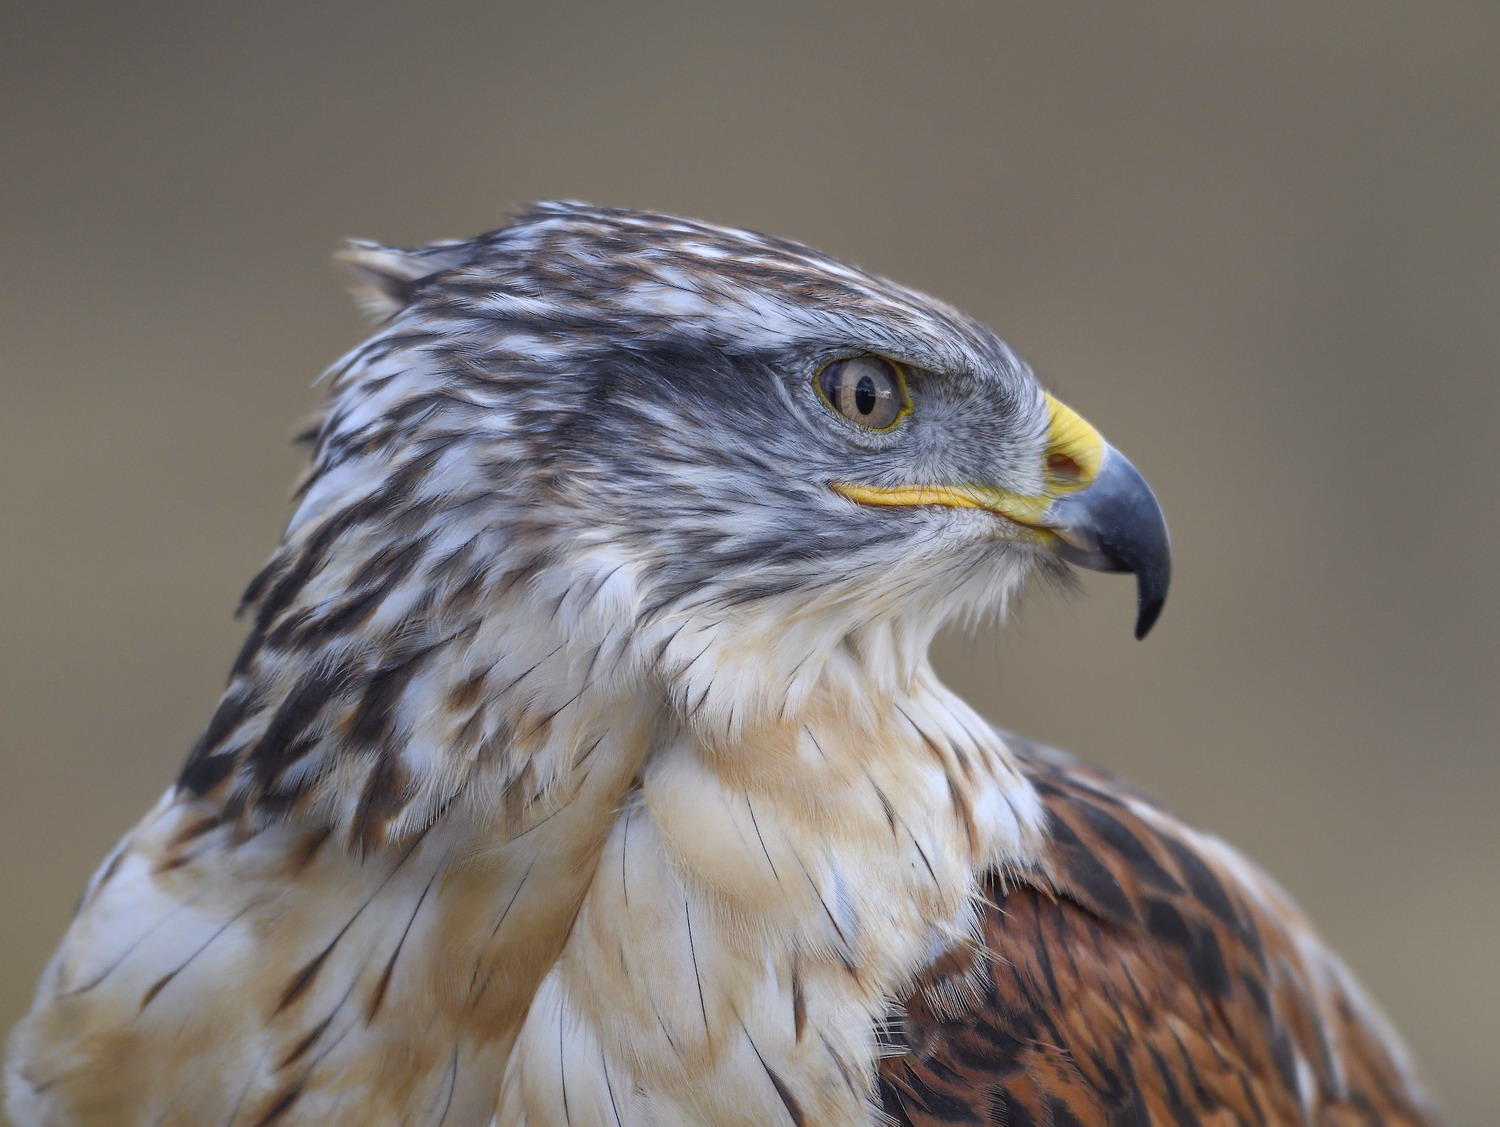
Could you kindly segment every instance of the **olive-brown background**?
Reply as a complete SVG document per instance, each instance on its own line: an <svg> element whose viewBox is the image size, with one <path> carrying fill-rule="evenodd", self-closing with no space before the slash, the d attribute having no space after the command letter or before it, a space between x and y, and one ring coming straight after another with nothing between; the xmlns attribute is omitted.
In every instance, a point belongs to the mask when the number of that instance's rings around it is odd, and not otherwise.
<svg viewBox="0 0 1500 1127"><path fill-rule="evenodd" d="M3 232L3 746L0 750L0 1027L12 1023L92 864L166 782L209 709L239 635L228 611L277 535L296 461L285 437L314 400L310 377L363 332L325 262L341 235L413 242L498 226L512 206L547 195L664 209L798 237L956 302L999 328L1151 477L1173 521L1179 579L1164 620L1145 645L1129 639L1129 583L1090 576L1085 600L1036 593L1011 630L943 641L941 666L990 717L1118 768L1248 850L1288 884L1396 1018L1457 1124L1494 1122L1500 1025L1496 595L1496 477L1500 6L1486 3L771 5L235 4L53 5L7 16L0 228Z"/></svg>

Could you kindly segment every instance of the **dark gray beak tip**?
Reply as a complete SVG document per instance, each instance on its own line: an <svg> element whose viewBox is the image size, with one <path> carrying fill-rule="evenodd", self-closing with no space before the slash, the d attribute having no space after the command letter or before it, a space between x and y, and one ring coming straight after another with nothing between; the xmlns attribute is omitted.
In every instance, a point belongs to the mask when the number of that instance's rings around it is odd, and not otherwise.
<svg viewBox="0 0 1500 1127"><path fill-rule="evenodd" d="M1134 636L1138 640L1143 640L1155 624L1165 604L1170 578L1170 557L1164 555L1162 565L1137 572L1138 605Z"/></svg>

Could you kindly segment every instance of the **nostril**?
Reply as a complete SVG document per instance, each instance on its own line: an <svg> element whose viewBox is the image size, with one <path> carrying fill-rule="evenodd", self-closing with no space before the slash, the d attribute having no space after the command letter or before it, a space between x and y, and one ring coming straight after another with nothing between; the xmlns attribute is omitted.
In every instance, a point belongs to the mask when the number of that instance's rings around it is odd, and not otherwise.
<svg viewBox="0 0 1500 1127"><path fill-rule="evenodd" d="M1050 453L1046 460L1047 471L1050 477L1058 481L1071 484L1079 482L1083 476L1083 470L1077 461L1067 454L1059 453Z"/></svg>

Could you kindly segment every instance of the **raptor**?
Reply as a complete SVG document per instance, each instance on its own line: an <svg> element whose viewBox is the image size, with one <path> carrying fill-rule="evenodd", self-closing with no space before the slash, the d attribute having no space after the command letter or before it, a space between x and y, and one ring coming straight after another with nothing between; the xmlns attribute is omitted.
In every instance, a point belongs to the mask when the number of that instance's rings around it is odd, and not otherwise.
<svg viewBox="0 0 1500 1127"><path fill-rule="evenodd" d="M1028 578L1080 566L1133 573L1143 636L1167 597L1170 547L1160 508L1140 474L990 331L944 304L789 241L658 214L549 202L491 234L406 251L358 241L342 252L377 332L334 366L285 538L243 598L249 633L212 718L173 786L99 867L10 1047L7 1108L17 1124L844 1127L1427 1124L1430 1114L1401 1043L1283 893L1239 854L1106 773L991 726L937 680L927 654L936 630L958 615L1002 614Z"/></svg>

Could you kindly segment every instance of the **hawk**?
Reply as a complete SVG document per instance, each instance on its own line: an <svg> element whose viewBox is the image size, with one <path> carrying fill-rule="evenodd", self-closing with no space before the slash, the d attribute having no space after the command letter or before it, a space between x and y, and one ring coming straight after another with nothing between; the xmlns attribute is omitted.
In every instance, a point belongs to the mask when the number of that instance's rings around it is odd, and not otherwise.
<svg viewBox="0 0 1500 1127"><path fill-rule="evenodd" d="M657 214L548 202L494 233L407 250L354 242L342 254L379 331L334 366L287 532L243 599L249 632L215 712L173 786L107 858L92 880L9 1050L8 1107L17 1124L846 1127L968 1125L1421 1124L1430 1116L1404 1049L1349 974L1275 885L1233 850L1104 772L990 726L933 675L928 643L953 616L1003 612L1029 575L1064 575L1070 564L1134 574L1141 636L1163 607L1169 544L1160 508L1139 473L990 331L946 305L790 241Z"/></svg>

